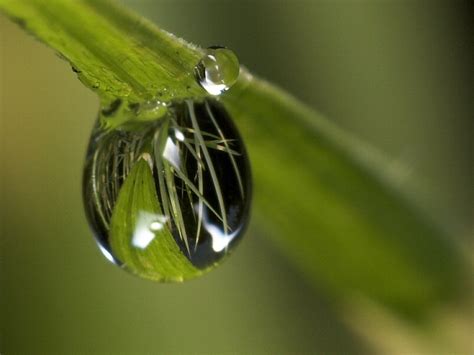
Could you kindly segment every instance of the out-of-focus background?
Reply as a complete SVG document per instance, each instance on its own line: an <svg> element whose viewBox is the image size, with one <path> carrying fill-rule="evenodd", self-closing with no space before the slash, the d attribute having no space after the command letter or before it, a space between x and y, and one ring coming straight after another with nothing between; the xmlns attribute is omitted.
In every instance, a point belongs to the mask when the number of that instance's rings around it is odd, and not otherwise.
<svg viewBox="0 0 474 355"><path fill-rule="evenodd" d="M138 279L107 263L97 250L82 209L81 184L83 157L98 107L98 99L78 81L68 65L47 48L22 31L5 17L0 15L0 146L0 278L0 351L5 354L224 354L269 354L472 353L472 284L463 285L464 297L458 302L431 310L430 316L422 321L407 320L369 299L330 298L319 286L309 282L263 231L255 223L234 255L218 269L200 279L178 285L158 284ZM397 1L139 1L121 1L169 31L202 46L221 44L233 49L251 71L274 82L349 131L385 152L397 164L405 164L417 182L412 199L449 230L472 264L472 88L472 36L467 4L451 2Z"/></svg>

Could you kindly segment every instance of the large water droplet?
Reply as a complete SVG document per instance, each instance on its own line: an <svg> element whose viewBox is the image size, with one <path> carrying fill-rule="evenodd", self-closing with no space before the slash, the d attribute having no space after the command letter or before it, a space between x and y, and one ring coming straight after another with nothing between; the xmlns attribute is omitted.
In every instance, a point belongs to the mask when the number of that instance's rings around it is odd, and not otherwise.
<svg viewBox="0 0 474 355"><path fill-rule="evenodd" d="M234 52L229 49L222 47L211 47L206 50L205 54L198 63L195 68L195 76L200 85L210 94L215 96L221 94L230 88L237 80L239 75L240 69L239 61Z"/></svg>
<svg viewBox="0 0 474 355"><path fill-rule="evenodd" d="M188 101L170 104L165 115L154 121L142 121L136 125L104 130L99 121L93 131L86 159L83 190L86 213L99 245L108 258L125 269L139 276L160 281L180 281L195 277L212 268L231 252L241 238L247 224L251 198L251 180L249 162L241 137L224 107L213 100L198 102Z"/></svg>

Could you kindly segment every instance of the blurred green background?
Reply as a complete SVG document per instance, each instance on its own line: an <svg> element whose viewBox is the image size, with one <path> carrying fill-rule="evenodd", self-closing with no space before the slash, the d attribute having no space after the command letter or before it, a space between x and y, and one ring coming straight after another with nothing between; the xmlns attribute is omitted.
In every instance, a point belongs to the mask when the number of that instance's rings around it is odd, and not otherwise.
<svg viewBox="0 0 474 355"><path fill-rule="evenodd" d="M96 247L82 211L81 184L83 157L98 107L98 99L78 81L68 65L1 15L0 20L0 108L1 116L0 219L0 262L1 352L7 354L188 354L269 354L320 353L324 354L413 353L473 353L471 284L465 283L466 300L432 310L432 316L421 325L402 318L368 300L357 299L341 302L328 297L318 286L308 282L259 227L253 224L237 252L222 266L203 278L180 285L155 284L134 277L105 262ZM351 1L121 1L169 31L201 46L221 44L233 49L251 71L278 84L349 131L386 152L396 164L408 166L407 187L418 204L450 230L472 261L472 100L471 82L472 58L469 6L453 2Z"/></svg>

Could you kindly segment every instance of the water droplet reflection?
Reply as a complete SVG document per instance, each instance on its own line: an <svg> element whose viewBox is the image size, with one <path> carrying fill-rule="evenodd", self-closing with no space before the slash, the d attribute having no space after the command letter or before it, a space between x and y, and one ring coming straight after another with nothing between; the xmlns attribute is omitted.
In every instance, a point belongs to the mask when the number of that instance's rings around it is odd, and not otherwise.
<svg viewBox="0 0 474 355"><path fill-rule="evenodd" d="M240 66L239 61L234 52L229 49L222 47L211 47L206 50L204 55L194 69L197 82L211 95L218 96L230 88L237 81L240 71Z"/></svg>
<svg viewBox="0 0 474 355"><path fill-rule="evenodd" d="M251 182L249 162L243 143L237 130L223 106L213 100L198 102L188 100L167 106L165 115L156 120L137 121L133 127L128 123L127 129L109 129L101 127L99 122L92 135L86 162L84 178L84 199L87 215L102 251L107 259L140 276L160 280L183 280L215 266L235 247L242 236L248 221L251 198ZM177 254L171 258L166 254L172 252Z"/></svg>

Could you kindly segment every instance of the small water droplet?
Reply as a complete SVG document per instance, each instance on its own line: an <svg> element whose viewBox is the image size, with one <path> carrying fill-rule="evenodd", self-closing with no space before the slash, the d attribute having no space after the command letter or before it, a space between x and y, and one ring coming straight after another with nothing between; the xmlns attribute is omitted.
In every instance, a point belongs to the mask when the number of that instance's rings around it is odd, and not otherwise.
<svg viewBox="0 0 474 355"><path fill-rule="evenodd" d="M124 99L114 99L116 100L102 102L102 108L100 112L101 123L103 124L103 128L129 130L140 129L141 125L144 121L154 121L159 119L167 113L168 109L167 105L163 102L156 100L145 101L140 103L135 103L124 101Z"/></svg>
<svg viewBox="0 0 474 355"><path fill-rule="evenodd" d="M238 58L233 51L224 47L219 47L209 47L195 68L195 77L199 84L210 94L216 96L221 94L229 89L237 81L240 71L240 66Z"/></svg>
<svg viewBox="0 0 474 355"><path fill-rule="evenodd" d="M166 114L159 119L137 122L133 129L106 129L98 122L94 128L88 150L84 172L83 191L86 214L101 249L108 259L138 276L159 281L181 281L198 276L219 264L234 248L242 237L248 221L251 198L251 182L249 162L242 140L229 115L222 105L209 99L202 102L187 101L171 103L167 108ZM147 102L138 104L139 109L153 104ZM117 105L114 100L111 106Z"/></svg>
<svg viewBox="0 0 474 355"><path fill-rule="evenodd" d="M163 116L168 110L167 104L163 102L156 100L149 100L151 101L146 101L140 104L139 104L138 108L136 112L138 119L142 121L151 120L155 120Z"/></svg>

